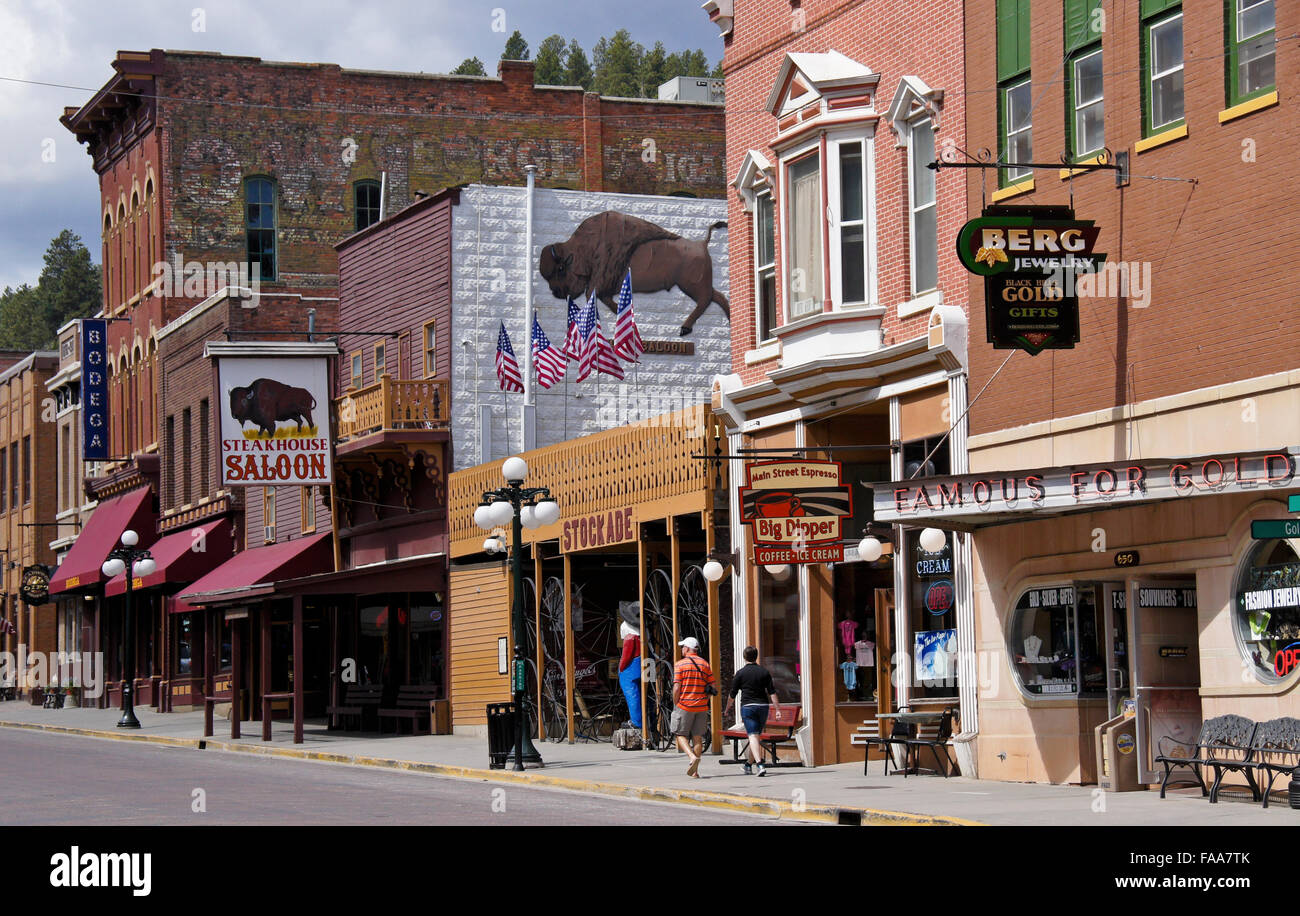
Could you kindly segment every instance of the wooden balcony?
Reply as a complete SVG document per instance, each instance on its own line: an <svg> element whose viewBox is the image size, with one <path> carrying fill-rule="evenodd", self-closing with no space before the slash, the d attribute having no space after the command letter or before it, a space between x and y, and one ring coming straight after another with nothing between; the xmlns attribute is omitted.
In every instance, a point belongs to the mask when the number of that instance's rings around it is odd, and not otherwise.
<svg viewBox="0 0 1300 916"><path fill-rule="evenodd" d="M376 445L438 441L447 439L450 416L449 386L446 379L399 380L385 375L377 383L352 391L334 401L338 420L338 452L345 453Z"/></svg>

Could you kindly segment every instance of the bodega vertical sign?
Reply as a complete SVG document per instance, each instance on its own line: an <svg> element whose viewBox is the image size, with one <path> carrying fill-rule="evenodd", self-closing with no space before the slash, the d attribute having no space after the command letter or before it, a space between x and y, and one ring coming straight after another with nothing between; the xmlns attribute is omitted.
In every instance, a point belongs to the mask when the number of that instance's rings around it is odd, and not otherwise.
<svg viewBox="0 0 1300 916"><path fill-rule="evenodd" d="M106 319L82 319L80 323L81 335L82 436L83 450L83 461L100 461L109 459L108 423L107 362Z"/></svg>

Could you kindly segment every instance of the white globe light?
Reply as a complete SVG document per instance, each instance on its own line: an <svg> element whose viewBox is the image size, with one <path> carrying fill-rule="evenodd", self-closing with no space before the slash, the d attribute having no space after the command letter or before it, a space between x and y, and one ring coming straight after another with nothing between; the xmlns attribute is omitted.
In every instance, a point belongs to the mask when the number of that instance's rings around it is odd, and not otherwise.
<svg viewBox="0 0 1300 916"><path fill-rule="evenodd" d="M927 552L932 553L938 552L942 550L946 544L947 539L944 531L936 528L926 528L921 531L919 539L919 543L922 549Z"/></svg>
<svg viewBox="0 0 1300 916"><path fill-rule="evenodd" d="M486 505L479 505L474 512L474 522L481 530L490 530L493 526L490 514L490 506Z"/></svg>
<svg viewBox="0 0 1300 916"><path fill-rule="evenodd" d="M540 527L540 522L536 516L536 510L534 506L530 505L524 505L520 511L520 520L523 527L531 530Z"/></svg>
<svg viewBox="0 0 1300 916"><path fill-rule="evenodd" d="M128 529L122 533L120 540L122 544L129 547L135 547L138 543L138 534L132 530Z"/></svg>
<svg viewBox="0 0 1300 916"><path fill-rule="evenodd" d="M526 478L528 470L526 462L517 456L506 459L502 467L502 473L507 482L521 481Z"/></svg>
<svg viewBox="0 0 1300 916"><path fill-rule="evenodd" d="M505 526L510 524L514 517L514 511L512 506L508 501L498 500L489 506L490 518L494 526Z"/></svg>
<svg viewBox="0 0 1300 916"><path fill-rule="evenodd" d="M873 562L879 559L883 552L883 545L877 538L869 536L861 540L858 545L859 558L865 562Z"/></svg>
<svg viewBox="0 0 1300 916"><path fill-rule="evenodd" d="M710 582L718 582L724 577L725 570L722 564L714 560L710 560L703 565L702 573L706 580Z"/></svg>
<svg viewBox="0 0 1300 916"><path fill-rule="evenodd" d="M558 522L560 518L560 508L555 500L546 499L536 504L535 509L535 516L538 520L541 526L547 526L552 525Z"/></svg>
<svg viewBox="0 0 1300 916"><path fill-rule="evenodd" d="M790 570L790 566L786 564L768 565L764 567L768 573L778 580L783 580L788 577Z"/></svg>
<svg viewBox="0 0 1300 916"><path fill-rule="evenodd" d="M101 570L106 577L112 578L122 574L126 569L124 561L119 558L111 558L102 565Z"/></svg>
<svg viewBox="0 0 1300 916"><path fill-rule="evenodd" d="M138 577L145 577L153 574L156 570L156 562L151 558L145 558L137 561L134 565L134 575Z"/></svg>
<svg viewBox="0 0 1300 916"><path fill-rule="evenodd" d="M483 550L490 554L496 553L500 542L495 538L487 538L483 543Z"/></svg>

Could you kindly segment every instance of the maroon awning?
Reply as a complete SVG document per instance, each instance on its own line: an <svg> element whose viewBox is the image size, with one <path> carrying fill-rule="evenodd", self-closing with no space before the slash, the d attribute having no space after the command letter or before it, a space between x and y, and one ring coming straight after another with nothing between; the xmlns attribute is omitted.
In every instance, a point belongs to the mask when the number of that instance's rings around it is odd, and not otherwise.
<svg viewBox="0 0 1300 916"><path fill-rule="evenodd" d="M317 534L272 545L242 551L194 583L177 596L172 608L172 612L183 613L199 606L228 603L246 598L252 599L270 593L276 580L305 576L325 571L333 564L332 531Z"/></svg>
<svg viewBox="0 0 1300 916"><path fill-rule="evenodd" d="M152 491L147 487L142 487L99 503L51 580L49 592L55 594L72 589L96 586L105 579L101 569L109 554L119 543L120 536L126 529L134 530L139 536L138 546L149 547L156 539L156 519L152 505Z"/></svg>
<svg viewBox="0 0 1300 916"><path fill-rule="evenodd" d="M180 585L193 582L231 558L233 553L233 535L230 521L224 518L169 534L158 540L149 550L156 564L156 571L148 576L135 578L132 588L137 589L170 583ZM109 581L105 586L105 596L122 595L126 589L125 572Z"/></svg>

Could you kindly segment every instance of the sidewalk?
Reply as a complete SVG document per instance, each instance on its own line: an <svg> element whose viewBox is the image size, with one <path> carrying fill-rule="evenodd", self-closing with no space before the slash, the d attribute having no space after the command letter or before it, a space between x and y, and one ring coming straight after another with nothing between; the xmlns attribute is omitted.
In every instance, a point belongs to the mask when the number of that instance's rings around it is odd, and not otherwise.
<svg viewBox="0 0 1300 916"><path fill-rule="evenodd" d="M119 740L139 740L220 751L268 754L344 764L417 770L454 777L542 785L590 793L641 798L760 813L799 820L880 825L1066 825L1089 826L1168 825L1296 825L1300 815L1276 797L1269 808L1224 796L1212 807L1197 789L1173 791L1162 801L1156 791L1105 794L1091 787L1005 783L956 777L883 775L881 763L873 762L871 775L863 776L861 763L822 767L769 769L767 778L746 777L738 766L719 764L719 757L705 756L698 780L686 776L686 758L674 752L620 751L605 743L536 743L546 765L520 773L488 769L487 739L455 736L390 736L326 731L323 721L308 721L302 745L293 745L291 722L275 721L272 742L261 742L261 722L244 722L240 741L229 739L229 722L217 719L215 737L202 739L203 712L158 714L147 708L136 712L142 726L137 732L116 729L119 711L91 709L44 710L21 701L0 702L0 726L42 729Z"/></svg>

